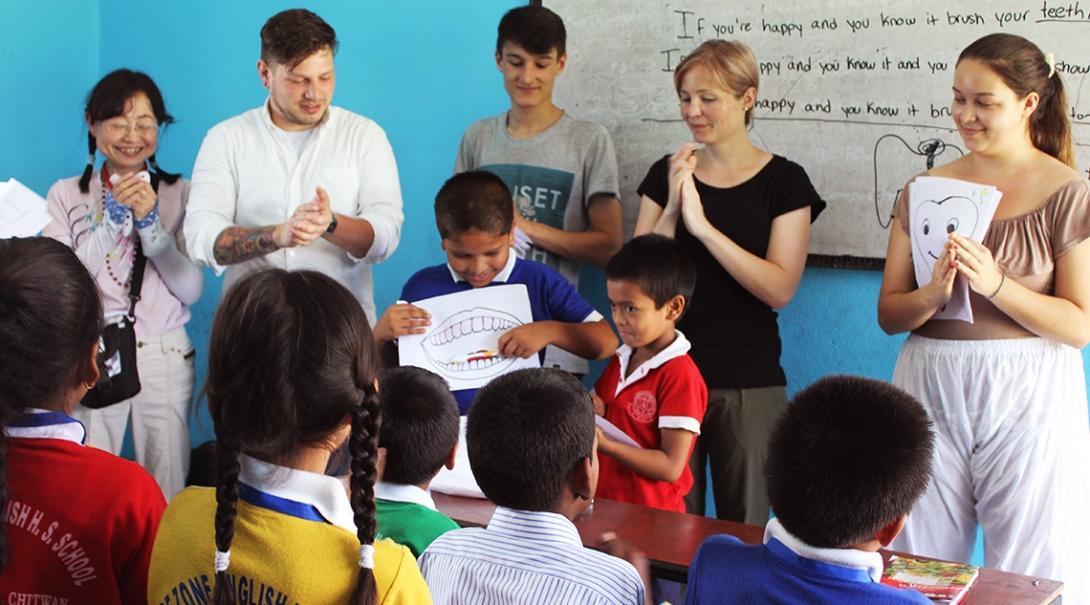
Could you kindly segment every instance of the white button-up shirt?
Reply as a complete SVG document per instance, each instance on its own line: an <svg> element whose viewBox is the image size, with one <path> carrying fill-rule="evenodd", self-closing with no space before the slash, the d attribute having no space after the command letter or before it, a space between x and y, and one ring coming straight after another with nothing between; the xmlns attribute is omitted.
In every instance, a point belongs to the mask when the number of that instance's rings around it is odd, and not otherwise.
<svg viewBox="0 0 1090 605"><path fill-rule="evenodd" d="M584 547L573 523L561 515L549 512L534 512L497 507L487 528L466 528L447 532L438 538L427 548L418 561L436 605L463 603L547 605L643 605L645 591L640 575L628 561Z"/></svg>
<svg viewBox="0 0 1090 605"><path fill-rule="evenodd" d="M327 114L298 153L286 133L272 123L267 104L215 125L206 135L195 162L184 228L188 252L194 260L212 267L219 274L226 269L215 261L213 250L220 232L233 225L253 229L287 222L299 205L312 201L317 185L327 189L333 213L368 220L376 234L371 248L363 258L357 258L321 237L305 246L284 249L228 267L224 290L250 271L273 267L291 270L311 269L325 273L347 287L362 305L372 324L375 320L370 264L381 262L397 248L403 217L401 192L395 160L384 131L373 120L331 105Z"/></svg>

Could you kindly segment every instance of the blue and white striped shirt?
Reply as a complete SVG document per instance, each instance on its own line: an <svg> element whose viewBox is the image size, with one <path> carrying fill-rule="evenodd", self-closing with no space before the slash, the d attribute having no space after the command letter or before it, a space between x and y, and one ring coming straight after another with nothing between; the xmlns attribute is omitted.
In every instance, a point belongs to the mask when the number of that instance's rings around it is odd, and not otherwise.
<svg viewBox="0 0 1090 605"><path fill-rule="evenodd" d="M420 557L419 564L436 605L472 604L477 605L543 604L640 605L644 603L644 586L636 569L625 560L583 547L579 534L571 521L557 513L524 511L497 507L487 528L467 528L448 532L434 541Z"/></svg>

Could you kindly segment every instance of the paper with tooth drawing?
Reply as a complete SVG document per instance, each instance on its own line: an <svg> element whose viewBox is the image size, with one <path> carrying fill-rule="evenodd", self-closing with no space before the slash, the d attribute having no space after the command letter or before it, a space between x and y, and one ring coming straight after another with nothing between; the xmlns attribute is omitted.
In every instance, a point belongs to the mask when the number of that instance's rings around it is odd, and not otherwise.
<svg viewBox="0 0 1090 605"><path fill-rule="evenodd" d="M941 256L950 233L955 232L982 243L1003 193L994 187L955 179L936 177L919 177L909 184L909 231L915 275L918 285L923 286L930 282L934 265ZM973 324L972 308L969 303L969 285L964 276L959 274L956 278L950 300L933 315L932 319L960 320Z"/></svg>
<svg viewBox="0 0 1090 605"><path fill-rule="evenodd" d="M46 200L13 178L5 182L0 182L0 238L23 237L35 236L52 220L47 209Z"/></svg>
<svg viewBox="0 0 1090 605"><path fill-rule="evenodd" d="M430 312L431 324L426 334L402 336L398 339L399 364L424 368L442 376L453 390L480 388L495 377L514 370L540 366L539 357L534 355L527 359L503 357L499 355L499 337L512 328L533 322L527 287L522 284L510 284L470 290L416 301L411 303Z"/></svg>

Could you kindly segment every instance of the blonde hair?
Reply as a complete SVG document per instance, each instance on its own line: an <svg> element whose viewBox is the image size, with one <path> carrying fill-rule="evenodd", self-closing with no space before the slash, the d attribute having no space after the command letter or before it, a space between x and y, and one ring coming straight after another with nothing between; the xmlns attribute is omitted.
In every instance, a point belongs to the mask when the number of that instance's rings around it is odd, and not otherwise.
<svg viewBox="0 0 1090 605"><path fill-rule="evenodd" d="M687 73L697 66L707 67L722 89L740 97L749 88L759 89L759 70L757 61L753 52L748 46L740 42L717 39L704 42L682 60L675 69L674 76L675 91L680 94L682 81ZM752 117L752 106L745 111L745 125L749 127Z"/></svg>

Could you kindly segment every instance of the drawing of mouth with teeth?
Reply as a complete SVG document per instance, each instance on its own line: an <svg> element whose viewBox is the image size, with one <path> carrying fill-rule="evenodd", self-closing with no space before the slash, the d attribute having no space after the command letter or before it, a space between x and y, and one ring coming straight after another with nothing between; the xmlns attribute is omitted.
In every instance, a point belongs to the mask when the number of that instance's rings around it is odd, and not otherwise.
<svg viewBox="0 0 1090 605"><path fill-rule="evenodd" d="M499 335L522 324L516 317L503 311L481 307L475 307L455 313L425 336L422 345L425 354L437 372L451 379L472 380L494 377L501 374L514 362L515 358L502 357L497 353Z"/></svg>

